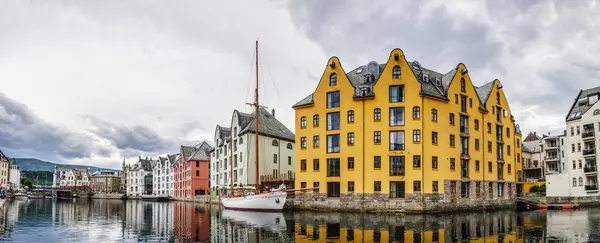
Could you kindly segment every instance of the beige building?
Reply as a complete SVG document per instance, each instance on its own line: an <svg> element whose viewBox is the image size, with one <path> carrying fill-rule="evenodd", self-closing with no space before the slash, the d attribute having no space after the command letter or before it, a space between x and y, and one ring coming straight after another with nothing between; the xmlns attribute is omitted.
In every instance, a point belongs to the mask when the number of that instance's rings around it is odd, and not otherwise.
<svg viewBox="0 0 600 243"><path fill-rule="evenodd" d="M119 172L108 170L104 170L102 171L98 171L92 174L91 179L91 187L94 192L108 193L112 193L119 192L121 187L121 176Z"/></svg>
<svg viewBox="0 0 600 243"><path fill-rule="evenodd" d="M5 188L9 187L8 186L8 182L9 166L10 162L8 158L0 151L0 187Z"/></svg>

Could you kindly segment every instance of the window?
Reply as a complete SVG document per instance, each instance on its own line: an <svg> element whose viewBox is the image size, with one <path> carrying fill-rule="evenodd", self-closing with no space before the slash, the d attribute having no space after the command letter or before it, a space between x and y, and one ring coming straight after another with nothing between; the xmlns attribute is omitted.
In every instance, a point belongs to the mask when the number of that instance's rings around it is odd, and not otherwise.
<svg viewBox="0 0 600 243"><path fill-rule="evenodd" d="M307 163L305 159L301 160L301 171L306 171Z"/></svg>
<svg viewBox="0 0 600 243"><path fill-rule="evenodd" d="M577 187L577 181L576 177L573 177L572 180L572 187Z"/></svg>
<svg viewBox="0 0 600 243"><path fill-rule="evenodd" d="M374 120L376 121L380 121L381 119L381 109L379 108L375 108L374 111Z"/></svg>
<svg viewBox="0 0 600 243"><path fill-rule="evenodd" d="M277 154L273 154L274 160L273 159L274 163L276 163L278 162L277 155Z"/></svg>
<svg viewBox="0 0 600 243"><path fill-rule="evenodd" d="M348 123L353 123L354 121L354 112L353 110L349 110L347 113L347 119Z"/></svg>
<svg viewBox="0 0 600 243"><path fill-rule="evenodd" d="M469 98L469 108L472 108L472 102L473 104L472 99L472 98Z"/></svg>
<svg viewBox="0 0 600 243"><path fill-rule="evenodd" d="M196 176L200 176L200 171L198 170L196 170Z"/></svg>
<svg viewBox="0 0 600 243"><path fill-rule="evenodd" d="M421 134L420 130L413 130L413 142L420 142L421 140Z"/></svg>
<svg viewBox="0 0 600 243"><path fill-rule="evenodd" d="M479 139L475 139L475 149L478 150L480 149L480 143Z"/></svg>
<svg viewBox="0 0 600 243"><path fill-rule="evenodd" d="M301 128L306 128L306 119L308 119L304 116L302 117L301 118Z"/></svg>
<svg viewBox="0 0 600 243"><path fill-rule="evenodd" d="M402 107L395 107L389 109L390 113L389 112L390 118L389 120L390 126L400 126L404 125L404 108Z"/></svg>
<svg viewBox="0 0 600 243"><path fill-rule="evenodd" d="M381 167L381 156L374 156L374 168L376 169L380 169Z"/></svg>
<svg viewBox="0 0 600 243"><path fill-rule="evenodd" d="M492 162L490 161L488 161L488 172L491 173L492 173L493 168L492 167Z"/></svg>
<svg viewBox="0 0 600 243"><path fill-rule="evenodd" d="M354 181L349 181L348 184L348 192L354 192Z"/></svg>
<svg viewBox="0 0 600 243"><path fill-rule="evenodd" d="M340 92L338 91L334 92L331 92L327 93L327 108L335 108L340 106Z"/></svg>
<svg viewBox="0 0 600 243"><path fill-rule="evenodd" d="M374 143L376 144L380 144L381 142L381 131L374 131Z"/></svg>
<svg viewBox="0 0 600 243"><path fill-rule="evenodd" d="M339 130L340 128L340 113L338 112L333 112L331 113L327 113L327 129L328 131L333 130Z"/></svg>
<svg viewBox="0 0 600 243"><path fill-rule="evenodd" d="M487 125L487 132L490 133L491 133L492 128L491 127L491 123L488 122Z"/></svg>
<svg viewBox="0 0 600 243"><path fill-rule="evenodd" d="M415 106L414 108L413 106L413 119L420 119L420 108L419 106Z"/></svg>
<svg viewBox="0 0 600 243"><path fill-rule="evenodd" d="M458 94L455 94L455 104L458 104Z"/></svg>
<svg viewBox="0 0 600 243"><path fill-rule="evenodd" d="M315 148L319 147L320 142L319 139L320 141L318 134L317 136L313 136L313 147L315 147Z"/></svg>
<svg viewBox="0 0 600 243"><path fill-rule="evenodd" d="M461 182L461 197L464 198L469 198L469 189L470 183L468 182Z"/></svg>
<svg viewBox="0 0 600 243"><path fill-rule="evenodd" d="M337 84L337 75L336 73L332 73L330 76L329 83L330 86L336 86Z"/></svg>
<svg viewBox="0 0 600 243"><path fill-rule="evenodd" d="M461 96L461 100L460 104L461 108L461 112L463 112L463 113L467 112L467 102L466 104L467 97L463 96Z"/></svg>
<svg viewBox="0 0 600 243"><path fill-rule="evenodd" d="M292 157L290 156L288 156L288 165L292 165ZM241 156L240 159L241 161Z"/></svg>
<svg viewBox="0 0 600 243"><path fill-rule="evenodd" d="M455 135L451 134L449 135L450 137L450 145L451 147L455 147Z"/></svg>
<svg viewBox="0 0 600 243"><path fill-rule="evenodd" d="M314 115L313 118L313 126L319 126L319 115Z"/></svg>
<svg viewBox="0 0 600 243"><path fill-rule="evenodd" d="M488 141L488 147L487 145L488 149L488 153L489 151L491 154L492 150L492 142L490 141Z"/></svg>
<svg viewBox="0 0 600 243"><path fill-rule="evenodd" d="M577 143L578 151L579 152L581 152L581 143Z"/></svg>
<svg viewBox="0 0 600 243"><path fill-rule="evenodd" d="M405 168L405 160L404 156L390 156L390 176L404 176Z"/></svg>
<svg viewBox="0 0 600 243"><path fill-rule="evenodd" d="M437 169L438 167L438 157L436 156L432 156L432 169Z"/></svg>
<svg viewBox="0 0 600 243"><path fill-rule="evenodd" d="M506 128L506 134L507 138L510 138L510 128Z"/></svg>
<svg viewBox="0 0 600 243"><path fill-rule="evenodd" d="M403 150L405 149L404 136L404 131L390 131L390 149L391 151L398 150Z"/></svg>
<svg viewBox="0 0 600 243"><path fill-rule="evenodd" d="M340 159L338 158L335 158L331 159L327 159L327 176L330 177L339 177L340 175Z"/></svg>
<svg viewBox="0 0 600 243"><path fill-rule="evenodd" d="M575 150L575 144L572 144L572 151L574 154Z"/></svg>
<svg viewBox="0 0 600 243"><path fill-rule="evenodd" d="M421 156L419 155L413 155L413 168L420 168L421 166Z"/></svg>
<svg viewBox="0 0 600 243"><path fill-rule="evenodd" d="M381 181L375 181L374 184L374 191L377 192L381 192Z"/></svg>
<svg viewBox="0 0 600 243"><path fill-rule="evenodd" d="M577 167L576 164L576 160L573 160L572 163L572 167L574 171Z"/></svg>
<svg viewBox="0 0 600 243"><path fill-rule="evenodd" d="M499 92L496 92L496 100L498 105L500 105L500 96Z"/></svg>
<svg viewBox="0 0 600 243"><path fill-rule="evenodd" d="M306 184L307 186L306 182L301 182L301 188L306 188Z"/></svg>
<svg viewBox="0 0 600 243"><path fill-rule="evenodd" d="M480 120L476 119L474 121L474 129L477 131L479 131L479 121Z"/></svg>
<svg viewBox="0 0 600 243"><path fill-rule="evenodd" d="M347 144L350 145L354 145L354 134L355 133L351 132L347 134Z"/></svg>
<svg viewBox="0 0 600 243"><path fill-rule="evenodd" d="M301 148L306 148L306 137L301 137Z"/></svg>
<svg viewBox="0 0 600 243"><path fill-rule="evenodd" d="M389 89L389 101L390 103L397 102L404 102L404 86L402 85L398 85L396 86L390 86Z"/></svg>
<svg viewBox="0 0 600 243"><path fill-rule="evenodd" d="M461 87L461 92L466 92L465 83L464 77L463 79L462 77L460 81Z"/></svg>
<svg viewBox="0 0 600 243"><path fill-rule="evenodd" d="M460 118L459 119L460 133L468 134L469 132L469 124L468 117L462 115L458 117Z"/></svg>
<svg viewBox="0 0 600 243"><path fill-rule="evenodd" d="M507 145L507 155L511 155L511 146L509 145Z"/></svg>
<svg viewBox="0 0 600 243"><path fill-rule="evenodd" d="M439 192L438 191L438 181L432 181L432 191L435 193Z"/></svg>
<svg viewBox="0 0 600 243"><path fill-rule="evenodd" d="M201 166L199 165L199 161L196 161L196 167L197 167Z"/></svg>
<svg viewBox="0 0 600 243"><path fill-rule="evenodd" d="M313 188L315 188L314 191L316 193L320 192L319 191L319 182L313 182Z"/></svg>
<svg viewBox="0 0 600 243"><path fill-rule="evenodd" d="M570 131L571 136L574 136L574 128L572 127L571 126Z"/></svg>
<svg viewBox="0 0 600 243"><path fill-rule="evenodd" d="M348 157L348 165L347 165L349 170L353 170L354 168L354 157Z"/></svg>
<svg viewBox="0 0 600 243"><path fill-rule="evenodd" d="M450 190L452 194L456 194L456 181L451 181L450 186Z"/></svg>
<svg viewBox="0 0 600 243"><path fill-rule="evenodd" d="M498 183L498 197L503 197L504 185L504 183Z"/></svg>
<svg viewBox="0 0 600 243"><path fill-rule="evenodd" d="M413 192L420 192L421 190L421 181L414 181L413 184Z"/></svg>
<svg viewBox="0 0 600 243"><path fill-rule="evenodd" d="M293 149L293 145L290 143L287 144L287 149ZM240 141L241 143L241 140Z"/></svg>
<svg viewBox="0 0 600 243"><path fill-rule="evenodd" d="M508 175L509 174L511 174L512 169L511 164L507 164Z"/></svg>
<svg viewBox="0 0 600 243"><path fill-rule="evenodd" d="M437 132L432 132L432 144L438 144L438 138L437 134L438 136Z"/></svg>
<svg viewBox="0 0 600 243"><path fill-rule="evenodd" d="M340 135L338 134L334 134L332 135L327 135L327 153L336 153L340 152Z"/></svg>
<svg viewBox="0 0 600 243"><path fill-rule="evenodd" d="M432 121L437 121L437 109L432 109L431 116L432 114Z"/></svg>
<svg viewBox="0 0 600 243"><path fill-rule="evenodd" d="M394 66L394 67L392 71L392 78L395 79L400 79L400 67L398 66Z"/></svg>
<svg viewBox="0 0 600 243"><path fill-rule="evenodd" d="M578 125L576 128L577 132L577 135L580 135L580 128Z"/></svg>
<svg viewBox="0 0 600 243"><path fill-rule="evenodd" d="M499 143L497 143L497 159L499 160L503 160L503 144Z"/></svg>
<svg viewBox="0 0 600 243"><path fill-rule="evenodd" d="M450 168L451 170L455 170L455 158L450 158Z"/></svg>
<svg viewBox="0 0 600 243"><path fill-rule="evenodd" d="M479 172L480 170L480 162L481 161L477 160L475 162L475 171Z"/></svg>
<svg viewBox="0 0 600 243"><path fill-rule="evenodd" d="M455 118L453 113L450 113L449 116L450 125L454 125L455 123Z"/></svg>

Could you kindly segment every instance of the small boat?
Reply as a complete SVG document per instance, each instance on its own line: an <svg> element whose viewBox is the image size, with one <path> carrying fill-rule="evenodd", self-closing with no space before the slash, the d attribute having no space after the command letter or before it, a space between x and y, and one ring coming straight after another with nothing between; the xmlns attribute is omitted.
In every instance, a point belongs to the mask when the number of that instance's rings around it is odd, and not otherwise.
<svg viewBox="0 0 600 243"><path fill-rule="evenodd" d="M27 195L27 198L30 199L44 199L44 196L42 195Z"/></svg>
<svg viewBox="0 0 600 243"><path fill-rule="evenodd" d="M254 116L255 114L255 132L256 144L255 148L256 150L255 154L256 158L256 172L257 170L254 193L251 193L239 195L235 195L235 191L232 187L232 194L229 196L221 199L222 204L225 209L248 211L264 211L275 212L282 211L286 201L287 193L283 185L279 190L271 190L270 192L260 193L259 183L260 183L258 174L259 170L259 115L261 107L259 104L259 91L258 54L258 41L256 41L256 76L255 99L253 104L249 104L255 108ZM231 185L233 185L233 177L231 177ZM229 167L233 170L233 164ZM234 174L232 170L230 174Z"/></svg>
<svg viewBox="0 0 600 243"><path fill-rule="evenodd" d="M28 195L26 193L20 192L16 192L18 193L14 193L14 197L17 198L26 198Z"/></svg>

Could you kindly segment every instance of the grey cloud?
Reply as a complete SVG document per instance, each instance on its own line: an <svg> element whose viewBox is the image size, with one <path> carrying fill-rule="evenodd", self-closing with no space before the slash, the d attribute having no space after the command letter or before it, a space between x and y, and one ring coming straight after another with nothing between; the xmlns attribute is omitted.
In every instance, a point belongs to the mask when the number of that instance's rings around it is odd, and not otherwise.
<svg viewBox="0 0 600 243"><path fill-rule="evenodd" d="M0 127L0 146L16 151L35 151L35 153L56 154L66 159L90 157L93 154L104 156L110 155L110 149L105 147L99 146L94 143L94 138L85 133L76 133L47 123L34 114L28 107L11 99L4 94L0 92Z"/></svg>

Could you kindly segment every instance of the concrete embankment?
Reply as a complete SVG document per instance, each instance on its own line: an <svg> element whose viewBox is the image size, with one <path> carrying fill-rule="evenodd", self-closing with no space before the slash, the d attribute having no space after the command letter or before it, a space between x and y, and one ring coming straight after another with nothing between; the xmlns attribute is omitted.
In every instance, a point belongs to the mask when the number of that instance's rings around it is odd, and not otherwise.
<svg viewBox="0 0 600 243"><path fill-rule="evenodd" d="M124 194L118 193L112 193L108 194L102 193L99 194L97 193L91 196L92 199L124 199Z"/></svg>

